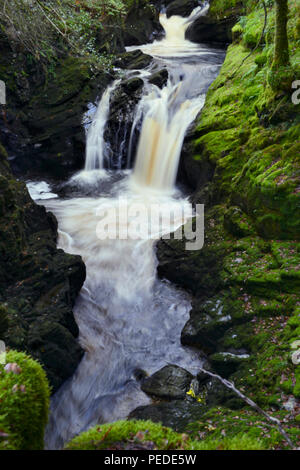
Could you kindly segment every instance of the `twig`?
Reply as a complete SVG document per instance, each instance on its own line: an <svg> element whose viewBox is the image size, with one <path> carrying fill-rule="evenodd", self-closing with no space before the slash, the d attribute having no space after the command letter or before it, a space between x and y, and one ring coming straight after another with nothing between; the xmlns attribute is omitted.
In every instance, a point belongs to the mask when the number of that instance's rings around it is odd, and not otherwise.
<svg viewBox="0 0 300 470"><path fill-rule="evenodd" d="M77 48L73 45L71 41L67 38L66 34L63 33L48 16L45 12L43 7L41 5L39 0L36 0L36 2L38 5L40 9L45 17L50 23L57 31L69 44L76 52L78 52Z"/></svg>
<svg viewBox="0 0 300 470"><path fill-rule="evenodd" d="M242 66L247 59L257 50L264 36L266 27L267 25L267 18L268 20L267 13L267 8L264 0L261 0L263 5L264 11L264 25L262 30L261 35L254 49L245 57L237 68L228 79L232 79L233 77Z"/></svg>
<svg viewBox="0 0 300 470"><path fill-rule="evenodd" d="M276 425L279 431L292 449L295 450L295 447L291 440L287 434L282 427L280 420L271 416L267 413L261 408L252 400L245 395L239 390L235 387L234 383L227 380L218 375L208 371L200 367L201 372L219 380L223 385L232 390L244 401L253 408L259 413L263 415L268 421L274 425Z"/></svg>

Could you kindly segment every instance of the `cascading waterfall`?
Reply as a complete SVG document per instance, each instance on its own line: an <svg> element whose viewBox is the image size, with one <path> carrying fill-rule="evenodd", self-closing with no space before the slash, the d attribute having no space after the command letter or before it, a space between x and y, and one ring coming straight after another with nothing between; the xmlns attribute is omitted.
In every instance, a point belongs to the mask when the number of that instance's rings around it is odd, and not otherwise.
<svg viewBox="0 0 300 470"><path fill-rule="evenodd" d="M170 79L162 90L147 82L147 72L143 76L145 80L144 94L138 106L134 127L142 120L141 131L133 173L124 172L123 177L117 183L111 173L103 181L103 175L96 181L101 192L92 197L78 197L66 199L43 199L40 203L56 214L59 228L59 246L68 252L81 255L87 267L87 278L74 307L74 315L80 331L79 341L86 352L75 373L52 398L50 418L46 433L46 446L50 449L60 448L75 435L95 424L126 418L135 407L152 402L141 390L137 378L141 369L150 375L168 363L176 364L196 373L201 363L199 353L180 345L180 333L189 316L190 300L187 294L168 283L156 278L156 259L153 247L156 238L178 229L191 214L190 204L177 192L173 192L180 153L185 133L203 105L206 90L216 76L223 57L223 52L204 46L195 45L184 39L184 32L189 21L203 11L196 10L188 19L161 16L161 21L166 31L166 39L139 48L152 55L156 63L168 69ZM87 146L85 176L105 166L105 152L104 131L108 115L110 95L117 85L116 81L103 95L87 137ZM142 228L137 237L119 236L135 223ZM103 223L103 213L110 224L110 233L119 235L109 237ZM92 181L87 178L82 181L87 185ZM148 218L154 209L156 216Z"/></svg>
<svg viewBox="0 0 300 470"><path fill-rule="evenodd" d="M115 80L112 85L107 88L102 97L91 125L88 129L87 134L86 150L85 169L87 171L99 169L103 169L106 155L107 157L106 144L104 137L104 133L109 113L110 97L119 84L121 80Z"/></svg>
<svg viewBox="0 0 300 470"><path fill-rule="evenodd" d="M180 155L185 134L187 129L202 107L204 103L204 95L200 96L193 100L186 100L178 103L177 97L179 96L183 81L173 85L170 79L168 85L162 90L157 89L146 96L142 103L145 110L141 134L139 141L133 177L133 181L143 187L148 187L161 190L172 190L175 183Z"/></svg>
<svg viewBox="0 0 300 470"><path fill-rule="evenodd" d="M142 51L155 57L168 68L169 76L168 83L162 90L156 86L146 83L145 87L146 93L140 103L138 112L142 117L143 122L137 152L133 176L133 181L143 188L147 187L160 190L170 191L174 188L183 141L188 128L204 105L206 86L211 83L211 74L215 75L216 67L213 62L220 60L215 50L202 47L185 39L185 33L191 21L208 10L208 4L202 8L196 8L188 18L177 16L167 18L166 14L160 14L160 21L166 33L165 38L161 41L156 41L152 44L139 47ZM199 66L203 60L211 61L212 65L205 64L205 68ZM134 51L135 47L130 47L126 49ZM178 61L174 68L174 57ZM196 84L200 81L202 89Z"/></svg>

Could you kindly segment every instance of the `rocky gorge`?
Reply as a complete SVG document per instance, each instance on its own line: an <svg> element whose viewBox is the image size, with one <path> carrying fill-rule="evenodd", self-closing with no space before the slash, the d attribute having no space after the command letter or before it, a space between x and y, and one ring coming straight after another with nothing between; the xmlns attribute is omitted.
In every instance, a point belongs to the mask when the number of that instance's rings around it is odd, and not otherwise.
<svg viewBox="0 0 300 470"><path fill-rule="evenodd" d="M271 69L274 45L275 2L268 3L268 24L261 39L264 24L264 8L251 2L212 0L207 14L196 19L187 29L186 36L192 42L227 48L225 61L218 76L208 90L204 107L186 136L179 165L178 184L183 185L193 203L205 204L205 243L202 251L185 251L185 240L162 240L157 243L158 275L188 292L192 300L190 316L181 333L181 344L199 352L205 368L229 380L268 413L279 418L295 447L299 445L299 364L292 361L299 337L299 106L292 102L292 83L299 73L299 6L291 0L288 33L290 48L290 64L283 76ZM74 373L83 355L83 350L77 341L78 329L73 313L73 307L86 277L85 265L80 257L57 248L57 222L54 215L32 201L23 181L47 179L56 193L69 195L62 182L84 166L85 133L83 123L89 104L95 106L103 92L115 78L121 81L111 100L106 139L112 142L111 169L122 169L128 164L129 135L126 130L134 123L136 106L141 97L143 86L142 78L122 74L121 70L142 70L151 63L152 57L139 51L125 52L125 46L141 45L163 37L158 19L160 10L165 7L166 17L177 15L187 18L198 5L198 1L149 2L141 0L128 3L122 23L113 27L109 23L95 33L95 47L102 53L113 54L97 67L92 56L82 57L61 52L51 67L29 60L28 53L1 30L0 78L6 82L7 104L1 109L1 241L0 336L10 349L25 352L41 363L54 393ZM151 397L152 403L135 408L129 416L135 426L128 433L136 433L145 420L161 423L180 433L186 433L193 442L213 448L286 448L288 444L276 428L271 428L231 390L203 373L193 374L174 363L165 366L148 377L142 370L138 372L142 391ZM165 67L152 70L149 81L162 88L166 85L168 73ZM94 439L89 432L74 440L74 448L89 448ZM132 147L137 145L139 127ZM122 141L124 152L119 153Z"/></svg>

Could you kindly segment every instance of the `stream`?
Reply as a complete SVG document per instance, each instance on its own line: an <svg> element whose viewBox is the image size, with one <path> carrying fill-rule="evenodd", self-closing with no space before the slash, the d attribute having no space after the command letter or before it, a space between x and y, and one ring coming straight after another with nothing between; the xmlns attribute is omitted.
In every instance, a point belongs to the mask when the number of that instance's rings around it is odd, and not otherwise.
<svg viewBox="0 0 300 470"><path fill-rule="evenodd" d="M203 107L207 90L217 75L225 55L224 51L185 41L185 32L191 21L207 11L207 6L194 10L189 18L174 16L168 19L164 13L159 16L165 32L164 38L151 44L127 48L128 51L139 49L153 57L153 64L147 69L130 73L144 80L143 96L137 106L135 121L130 131L132 135L139 126L139 137L133 169L109 170L109 142L105 142L105 127L108 119L110 99L121 81L113 82L104 93L94 114L92 123L87 130L86 157L85 169L71 178L71 183L77 187L74 197L63 198L55 196L45 182L27 184L31 196L55 215L58 221L59 233L58 246L67 252L81 255L86 265L87 278L74 307L74 315L80 331L79 340L85 354L75 373L58 391L51 400L50 417L46 432L46 449L59 449L74 436L96 424L124 419L138 406L150 404L152 400L140 390L140 378L151 374L168 364L176 364L196 374L202 363L200 352L180 345L180 333L189 317L191 302L188 294L156 276L155 240L183 225L193 212L187 197L176 187L176 178L182 146L187 131ZM161 89L147 81L154 66L168 69L169 77L167 84Z"/></svg>

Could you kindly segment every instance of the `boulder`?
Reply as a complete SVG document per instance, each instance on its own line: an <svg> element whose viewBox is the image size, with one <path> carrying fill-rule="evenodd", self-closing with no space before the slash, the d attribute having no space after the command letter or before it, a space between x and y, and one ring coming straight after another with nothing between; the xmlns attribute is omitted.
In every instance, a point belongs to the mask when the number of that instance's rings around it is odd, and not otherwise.
<svg viewBox="0 0 300 470"><path fill-rule="evenodd" d="M145 54L139 50L133 50L135 51L127 52L121 54L115 59L114 64L117 67L128 70L136 70L143 69L149 66L153 60L152 56Z"/></svg>
<svg viewBox="0 0 300 470"><path fill-rule="evenodd" d="M167 83L168 79L168 73L167 69L163 69L159 71L152 74L149 78L149 83L153 84L159 87L159 88L163 88Z"/></svg>
<svg viewBox="0 0 300 470"><path fill-rule="evenodd" d="M246 351L237 351L231 352L225 351L227 352L218 352L209 356L209 359L213 367L219 375L226 378L235 372L244 363L249 361L249 356Z"/></svg>
<svg viewBox="0 0 300 470"><path fill-rule="evenodd" d="M220 19L215 19L208 16L201 16L193 22L188 28L186 32L186 38L191 41L197 43L216 43L227 44L232 42L232 35L231 30L238 18L234 16L226 18Z"/></svg>
<svg viewBox="0 0 300 470"><path fill-rule="evenodd" d="M206 406L200 404L196 400L192 402L184 400L172 400L174 401L138 407L129 414L129 419L142 420L150 420L154 422L160 422L164 426L170 427L175 430L181 432L186 431L187 427L190 423L201 419L203 415L207 410Z"/></svg>
<svg viewBox="0 0 300 470"><path fill-rule="evenodd" d="M231 316L224 311L224 306L222 298L217 297L217 298L201 303L195 299L193 308L190 314L190 319L183 328L181 335L181 344L198 347L207 352L211 352L216 349L218 340L224 335L225 331L232 326L233 320Z"/></svg>
<svg viewBox="0 0 300 470"><path fill-rule="evenodd" d="M193 377L189 372L182 368L175 365L167 365L147 379L142 383L142 390L147 394L162 398L169 399L173 399L184 398L188 390Z"/></svg>

